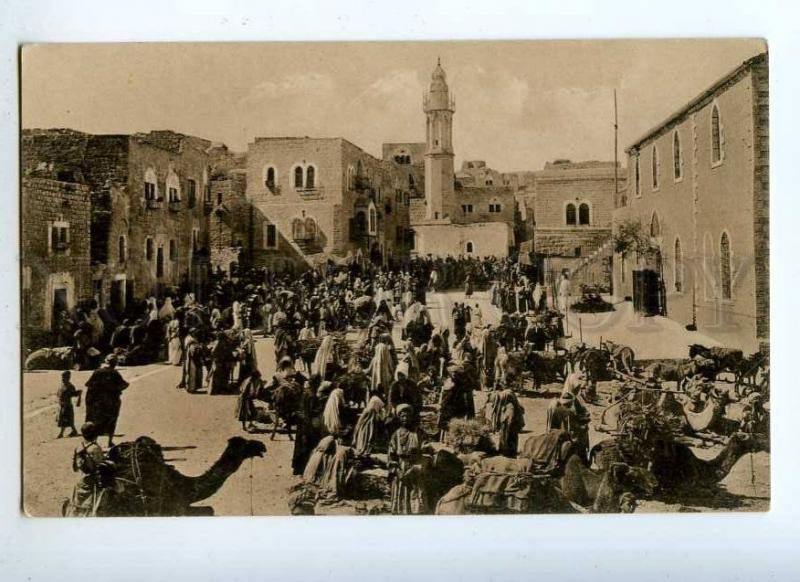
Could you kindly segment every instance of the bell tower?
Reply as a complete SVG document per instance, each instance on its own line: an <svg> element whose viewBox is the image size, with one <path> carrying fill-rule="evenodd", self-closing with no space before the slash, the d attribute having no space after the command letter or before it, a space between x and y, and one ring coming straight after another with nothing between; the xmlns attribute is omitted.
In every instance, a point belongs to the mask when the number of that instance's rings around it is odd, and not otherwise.
<svg viewBox="0 0 800 582"><path fill-rule="evenodd" d="M425 188L427 207L427 219L438 220L454 216L455 206L454 177L454 155L452 141L452 122L455 109L455 101L449 92L445 72L437 58L437 65L432 74L429 91L423 96L423 110L426 115Z"/></svg>

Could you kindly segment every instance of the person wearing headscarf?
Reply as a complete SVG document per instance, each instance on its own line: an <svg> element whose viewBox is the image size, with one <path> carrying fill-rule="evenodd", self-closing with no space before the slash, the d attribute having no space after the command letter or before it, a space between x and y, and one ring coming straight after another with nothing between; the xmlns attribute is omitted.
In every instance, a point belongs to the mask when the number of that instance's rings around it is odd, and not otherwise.
<svg viewBox="0 0 800 582"><path fill-rule="evenodd" d="M148 313L147 322L149 323L158 320L159 316L159 312L157 304L157 301L155 297L150 297L147 301L147 305Z"/></svg>
<svg viewBox="0 0 800 582"><path fill-rule="evenodd" d="M408 364L402 361L398 366L395 372L395 380L391 385L388 392L388 405L390 412L397 415L397 409L400 405L405 404L412 406L416 416L422 411L422 397L416 384L408 378ZM415 416L414 420L416 423L419 419Z"/></svg>
<svg viewBox="0 0 800 582"><path fill-rule="evenodd" d="M229 338L225 332L219 331L216 336L216 340L211 349L212 368L210 372L210 384L209 395L218 394L228 392L230 385L232 362L232 347Z"/></svg>
<svg viewBox="0 0 800 582"><path fill-rule="evenodd" d="M198 331L193 328L189 332L184 340L184 346L185 356L183 364L182 379L181 383L177 388L185 388L190 394L199 391L203 385L203 370L205 353L205 349L198 337Z"/></svg>
<svg viewBox="0 0 800 582"><path fill-rule="evenodd" d="M322 340L318 349L311 367L311 373L320 375L324 379L328 379L328 367L336 363L335 337L331 335L326 335Z"/></svg>
<svg viewBox="0 0 800 582"><path fill-rule="evenodd" d="M167 325L166 333L167 339L168 363L172 365L177 366L181 364L182 356L182 350L180 334L180 323L178 319L172 318Z"/></svg>
<svg viewBox="0 0 800 582"><path fill-rule="evenodd" d="M425 512L426 506L423 493L418 487L408 484L404 478L409 470L416 464L420 463L422 442L419 434L413 427L414 410L409 404L401 404L396 411L400 426L391 436L388 447L388 463L390 475L391 491L391 510L393 514L400 515L419 514Z"/></svg>
<svg viewBox="0 0 800 582"><path fill-rule="evenodd" d="M374 448L375 441L380 441L384 427L384 402L378 394L372 395L363 411L357 421L354 430L352 441L352 446L357 455L368 455Z"/></svg>
<svg viewBox="0 0 800 582"><path fill-rule="evenodd" d="M583 407L579 404L575 395L566 390L557 398L553 399L547 409L546 426L547 431L559 429L565 431L575 443L576 450L585 462L588 458L589 444L588 426L589 415Z"/></svg>
<svg viewBox="0 0 800 582"><path fill-rule="evenodd" d="M499 437L497 453L507 457L517 457L519 435L525 424L524 410L513 391L506 388L501 389L490 393L489 397L491 404L490 424L492 432L497 433Z"/></svg>
<svg viewBox="0 0 800 582"><path fill-rule="evenodd" d="M339 499L344 495L350 471L349 467L352 451L349 447L341 445L333 435L329 435L322 438L312 453L303 472L303 479L305 483L317 485L320 490L320 497L327 499Z"/></svg>
<svg viewBox="0 0 800 582"><path fill-rule="evenodd" d="M164 302L161 308L158 312L158 318L163 321L171 319L175 317L175 309L172 303L172 298L168 296L164 300Z"/></svg>
<svg viewBox="0 0 800 582"><path fill-rule="evenodd" d="M240 300L234 300L232 304L231 310L233 322L232 328L236 330L242 329L242 308Z"/></svg>
<svg viewBox="0 0 800 582"><path fill-rule="evenodd" d="M377 391L379 386L385 387L390 386L393 380L394 372L394 365L390 347L382 337L376 345L373 358L366 371L370 378L370 383L371 391Z"/></svg>
<svg viewBox="0 0 800 582"><path fill-rule="evenodd" d="M113 355L108 355L102 367L94 371L86 383L87 388L85 401L86 411L86 422L92 422L96 427L98 435L108 435L108 447L113 446L113 438L121 407L121 394L129 385L116 369L117 357Z"/></svg>
<svg viewBox="0 0 800 582"><path fill-rule="evenodd" d="M338 436L344 431L345 427L343 417L345 401L344 392L341 388L334 388L328 397L323 413L323 424L326 431L330 435Z"/></svg>
<svg viewBox="0 0 800 582"><path fill-rule="evenodd" d="M258 369L258 365L255 341L252 332L249 328L244 328L241 333L241 340L239 346L240 357L239 368L239 384L243 382L251 375L253 371Z"/></svg>
<svg viewBox="0 0 800 582"><path fill-rule="evenodd" d="M261 377L261 373L255 368L249 377L245 379L241 386L240 393L237 400L236 411L236 418L242 425L242 430L251 432L255 429L256 411L254 400L258 398L260 390L263 384Z"/></svg>

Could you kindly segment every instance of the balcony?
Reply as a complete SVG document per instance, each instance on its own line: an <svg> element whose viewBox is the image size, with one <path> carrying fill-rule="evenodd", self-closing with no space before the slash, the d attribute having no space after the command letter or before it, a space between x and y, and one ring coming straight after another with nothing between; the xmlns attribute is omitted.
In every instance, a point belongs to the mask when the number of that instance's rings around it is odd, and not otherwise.
<svg viewBox="0 0 800 582"><path fill-rule="evenodd" d="M298 188L294 190L301 199L306 200L321 200L325 198L325 192L323 188Z"/></svg>
<svg viewBox="0 0 800 582"><path fill-rule="evenodd" d="M158 209L162 208L163 202L163 198L147 198L146 201L146 208L151 210Z"/></svg>
<svg viewBox="0 0 800 582"><path fill-rule="evenodd" d="M53 242L52 247L53 251L60 252L66 251L69 247L69 243L65 241L63 241Z"/></svg>
<svg viewBox="0 0 800 582"><path fill-rule="evenodd" d="M168 209L172 212L179 212L181 207L181 204L179 200L173 200L168 203Z"/></svg>

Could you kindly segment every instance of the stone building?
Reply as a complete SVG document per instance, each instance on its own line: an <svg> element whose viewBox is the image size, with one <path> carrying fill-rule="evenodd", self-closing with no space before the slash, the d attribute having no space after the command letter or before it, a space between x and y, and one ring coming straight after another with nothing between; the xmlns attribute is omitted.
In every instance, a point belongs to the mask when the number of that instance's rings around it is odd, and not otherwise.
<svg viewBox="0 0 800 582"><path fill-rule="evenodd" d="M462 162L461 168L456 174L456 182L463 187L491 187L510 186L508 182L504 183L503 178L503 174L491 168L487 167L486 162L482 160L471 160Z"/></svg>
<svg viewBox="0 0 800 582"><path fill-rule="evenodd" d="M92 285L90 260L91 248L89 233L91 211L90 190L85 184L35 177L23 177L21 185L21 216L24 226L20 235L22 267L22 309L23 341L32 347L39 343L37 337L47 338L57 327L61 312L68 312L76 306L77 302L90 296Z"/></svg>
<svg viewBox="0 0 800 582"><path fill-rule="evenodd" d="M414 237L414 253L420 255L469 255L479 257L492 256L505 257L514 243L514 199L512 190L502 188L502 179L498 172L498 184L487 183L485 164L483 164L483 177L477 187L471 187L457 182L454 166L454 152L452 134L455 100L450 94L445 72L438 61L431 78L429 90L424 96L423 107L426 117L426 141L424 158L425 178L425 197L412 200L410 219ZM473 167L468 169L480 176L481 168Z"/></svg>
<svg viewBox="0 0 800 582"><path fill-rule="evenodd" d="M24 130L22 136L22 173L27 175L45 168L53 178L73 177L89 186L91 201L91 254L92 274L91 295L120 315L136 300L151 295L161 295L167 288L181 285L201 293L208 274L208 215L212 209L210 181L216 159L226 158L207 140L168 131L128 135L94 135L68 130Z"/></svg>
<svg viewBox="0 0 800 582"><path fill-rule="evenodd" d="M542 280L549 283L565 268L570 272L575 286L582 284L593 284L609 291L611 286L611 238L615 191L624 188L625 177L619 166L615 169L613 162L556 160L545 164L544 169L533 173L532 186L524 195L526 210L532 215L533 233L532 247Z"/></svg>
<svg viewBox="0 0 800 582"><path fill-rule="evenodd" d="M765 52L742 63L628 147L629 172L628 189L617 197L613 226L618 233L623 226L636 227L650 242L650 251L641 257L632 252L615 255L614 282L616 296L630 296L639 310L661 313L684 324L695 324L699 330L727 345L750 351L769 348L769 193L768 58Z"/></svg>
<svg viewBox="0 0 800 582"><path fill-rule="evenodd" d="M288 138L257 138L249 145L247 160L247 198L258 212L269 219L276 229L277 240L286 240L294 256L309 264L330 258L352 256L370 256L375 262L387 263L390 257L398 261L409 254L405 236L397 237L398 228L408 224L408 207L410 192L408 175L399 164L378 159L343 138ZM265 253L278 253L282 249L265 249Z"/></svg>

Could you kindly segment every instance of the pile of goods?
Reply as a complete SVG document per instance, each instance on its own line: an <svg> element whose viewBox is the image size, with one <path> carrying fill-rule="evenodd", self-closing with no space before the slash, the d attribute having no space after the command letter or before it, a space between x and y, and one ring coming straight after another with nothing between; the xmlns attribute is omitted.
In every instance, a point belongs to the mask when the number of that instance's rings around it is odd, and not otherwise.
<svg viewBox="0 0 800 582"><path fill-rule="evenodd" d="M581 285L581 299L572 305L571 309L576 312L581 313L599 313L612 311L616 310L613 306L602 298L599 287L587 285Z"/></svg>

